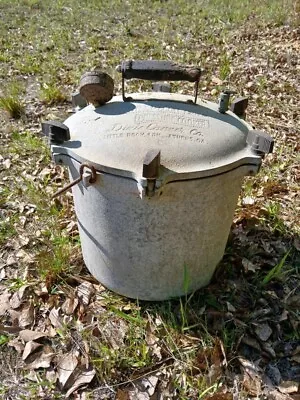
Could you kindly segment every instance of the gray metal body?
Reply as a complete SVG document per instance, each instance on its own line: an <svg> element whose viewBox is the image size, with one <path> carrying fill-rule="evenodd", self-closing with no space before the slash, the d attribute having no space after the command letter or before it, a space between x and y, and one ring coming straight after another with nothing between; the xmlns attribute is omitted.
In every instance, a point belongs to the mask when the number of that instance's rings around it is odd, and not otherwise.
<svg viewBox="0 0 300 400"><path fill-rule="evenodd" d="M208 284L218 263L222 258L243 178L246 174L254 174L259 168L262 159L253 152L246 142L247 133L251 127L231 113L221 115L217 110L217 105L205 102L198 105L186 104L186 96L157 93L165 101L122 103L118 97L106 105L96 109L90 105L64 122L70 128L71 140L62 146L51 146L55 161L69 166L71 180L77 179L81 162L88 162L97 169L97 181L90 185L84 182L72 188L85 263L92 274L109 289L126 296L143 300L163 300L184 295ZM155 192L152 198L145 195L146 180L141 176L143 155L150 148L161 148L161 162L160 173L155 183Z"/></svg>

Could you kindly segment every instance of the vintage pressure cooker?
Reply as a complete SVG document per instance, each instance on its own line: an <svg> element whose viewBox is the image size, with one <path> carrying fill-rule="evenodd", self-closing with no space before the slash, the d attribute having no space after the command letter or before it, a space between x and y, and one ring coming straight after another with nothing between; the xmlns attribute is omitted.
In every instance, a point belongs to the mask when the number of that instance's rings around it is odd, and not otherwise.
<svg viewBox="0 0 300 400"><path fill-rule="evenodd" d="M118 67L122 77L122 96L113 96L114 82L110 76L102 72L88 72L81 78L79 94L73 97L78 110L63 123L51 121L43 123L43 130L50 138L52 155L56 163L68 166L76 211L84 260L89 271L106 287L122 295L143 300L164 300L184 295L208 284L223 255L243 177L258 173L264 154L272 151L273 140L263 132L254 130L244 119L248 99L242 98L233 102L229 111L230 91L222 91L219 104L196 99L201 70L197 68L179 66L169 61L125 61ZM158 91L125 95L125 80L133 78L161 81L184 80L196 83L194 96L166 92L168 84L158 83L154 85Z"/></svg>

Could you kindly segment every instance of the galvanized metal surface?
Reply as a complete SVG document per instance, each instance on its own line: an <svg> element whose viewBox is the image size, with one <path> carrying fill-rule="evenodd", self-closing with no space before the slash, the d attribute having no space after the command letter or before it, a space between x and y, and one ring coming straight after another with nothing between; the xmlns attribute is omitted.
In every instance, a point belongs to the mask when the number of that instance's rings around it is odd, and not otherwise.
<svg viewBox="0 0 300 400"><path fill-rule="evenodd" d="M163 300L184 295L208 284L224 251L243 177L257 172L261 163L260 148L267 149L267 135L251 134L251 126L231 112L219 113L217 104L202 101L197 104L188 104L189 96L160 93L146 93L134 94L135 102L123 102L120 96L101 107L88 106L64 122L71 132L71 140L52 148L55 161L69 166L71 180L80 180L82 164L88 162L97 172L97 181L92 185L86 185L83 180L77 185L72 187L84 259L89 271L109 289L126 296L143 300Z"/></svg>
<svg viewBox="0 0 300 400"><path fill-rule="evenodd" d="M165 300L185 294L184 271L186 270L189 282L188 293L208 284L218 263L222 258L242 181L247 167L240 167L233 171L209 178L175 182L165 185L154 198L141 199L139 185L135 180L122 178L108 174L101 174L96 183L87 188L80 184L72 188L73 192L84 260L90 272L109 289L126 296L143 300ZM65 163L69 163L71 180L78 177L79 163L66 156Z"/></svg>
<svg viewBox="0 0 300 400"><path fill-rule="evenodd" d="M189 96L166 93L155 93L156 100L148 100L154 93L134 94L138 100L131 103L124 103L119 95L110 102L99 108L89 106L73 115L65 121L71 133L71 140L63 145L51 148L54 154L67 154L81 162L90 162L97 170L138 180L142 179L143 160L146 154L152 147L161 150L161 166L159 179L163 182L174 179L186 179L218 174L232 169L240 165L249 164L257 171L261 163L261 158L252 152L251 147L247 144L246 139L251 126L229 111L225 114L219 114L217 104L202 101L195 105L185 103Z"/></svg>
<svg viewBox="0 0 300 400"><path fill-rule="evenodd" d="M101 174L96 183L87 188L80 184L72 188L73 192L84 260L89 271L108 288L122 295L143 300L164 300L185 294L184 271L186 270L189 282L188 293L208 284L218 263L222 258L242 181L246 167L241 167L233 171L211 178L166 184L158 196L148 199L141 199L137 182L107 174ZM69 158L71 179L78 177L79 163Z"/></svg>

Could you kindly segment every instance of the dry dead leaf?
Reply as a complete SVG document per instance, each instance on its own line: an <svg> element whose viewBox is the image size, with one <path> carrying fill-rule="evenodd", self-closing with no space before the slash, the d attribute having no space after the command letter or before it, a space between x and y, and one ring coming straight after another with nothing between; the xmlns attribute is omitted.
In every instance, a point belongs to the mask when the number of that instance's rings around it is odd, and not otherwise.
<svg viewBox="0 0 300 400"><path fill-rule="evenodd" d="M79 299L84 305L88 305L90 302L91 298L95 292L95 290L93 286L94 285L89 282L84 282L80 284L77 289L77 295Z"/></svg>
<svg viewBox="0 0 300 400"><path fill-rule="evenodd" d="M27 245L28 244L30 239L28 239L30 238L24 235L19 235L18 240L20 244L21 247L22 245L22 247Z"/></svg>
<svg viewBox="0 0 300 400"><path fill-rule="evenodd" d="M1 163L6 167L4 168L9 169L11 166L11 160L10 159L6 159Z"/></svg>
<svg viewBox="0 0 300 400"><path fill-rule="evenodd" d="M67 232L70 233L74 231L75 230L77 230L77 223L74 221L70 221L66 228Z"/></svg>
<svg viewBox="0 0 300 400"><path fill-rule="evenodd" d="M60 312L61 308L60 307L58 308L53 307L50 312L49 314L49 318L52 324L55 328L62 328L62 320L60 316Z"/></svg>
<svg viewBox="0 0 300 400"><path fill-rule="evenodd" d="M87 384L89 384L93 379L96 373L96 372L91 366L90 368L82 370L76 378L74 382L67 392L66 395L67 398L76 390L81 386Z"/></svg>
<svg viewBox="0 0 300 400"><path fill-rule="evenodd" d="M150 397L147 392L142 392L140 391L136 388L129 390L126 392L125 390L123 395L124 397L120 397L121 399L136 400L150 400ZM127 397L124 396L126 396L127 393Z"/></svg>
<svg viewBox="0 0 300 400"><path fill-rule="evenodd" d="M18 259L22 259L23 262L28 264L29 263L33 263L34 261L34 260L33 256L29 254L29 253L22 249L20 249L16 254L16 258Z"/></svg>
<svg viewBox="0 0 300 400"><path fill-rule="evenodd" d="M11 308L16 309L20 307L23 301L23 299L25 295L26 289L27 289L29 285L23 285L23 286L19 288L19 290L14 293L11 298L10 301Z"/></svg>
<svg viewBox="0 0 300 400"><path fill-rule="evenodd" d="M46 378L49 382L53 383L57 383L56 382L58 378L56 371L52 368L51 368L46 371Z"/></svg>
<svg viewBox="0 0 300 400"><path fill-rule="evenodd" d="M242 366L242 383L244 387L249 393L250 395L255 396L259 396L261 393L261 381L260 370L255 364L248 360L239 357L239 360Z"/></svg>
<svg viewBox="0 0 300 400"><path fill-rule="evenodd" d="M105 324L100 330L105 338L113 348L114 349L118 349L123 346L124 346L124 340L128 327L125 321L121 319L109 319Z"/></svg>
<svg viewBox="0 0 300 400"><path fill-rule="evenodd" d="M19 311L14 310L10 308L8 311L10 317L11 323L13 327L16 327L20 330L18 331L22 330L23 327L20 327L19 324L19 320L21 312Z"/></svg>
<svg viewBox="0 0 300 400"><path fill-rule="evenodd" d="M76 307L77 308L79 301L77 298L73 297L68 297L65 301L62 306L62 310L65 314L70 315L72 315L75 311Z"/></svg>
<svg viewBox="0 0 300 400"><path fill-rule="evenodd" d="M227 364L226 354L224 348L223 342L219 339L217 338L215 341L215 343L211 357L211 360L214 365L221 366L226 366Z"/></svg>
<svg viewBox="0 0 300 400"><path fill-rule="evenodd" d="M129 394L128 391L124 391L120 389L118 389L116 396L116 400L130 400Z"/></svg>
<svg viewBox="0 0 300 400"><path fill-rule="evenodd" d="M43 282L42 282L36 287L38 288L34 288L34 293L38 296L42 297L46 297L48 294L48 290L46 284Z"/></svg>
<svg viewBox="0 0 300 400"><path fill-rule="evenodd" d="M39 348L42 347L42 344L32 341L30 341L26 343L22 357L23 360L26 360L27 357L34 352Z"/></svg>
<svg viewBox="0 0 300 400"><path fill-rule="evenodd" d="M251 347L252 347L260 352L261 351L261 347L258 341L255 339L249 336L244 336L241 341L243 343Z"/></svg>
<svg viewBox="0 0 300 400"><path fill-rule="evenodd" d="M282 381L278 387L279 391L284 394L288 394L297 393L299 388L299 383L294 381Z"/></svg>
<svg viewBox="0 0 300 400"><path fill-rule="evenodd" d="M284 394L283 394L278 391L274 389L274 390L269 391L269 393L267 393L267 400L290 400L293 398L288 395Z"/></svg>
<svg viewBox="0 0 300 400"><path fill-rule="evenodd" d="M151 355L157 359L157 361L161 361L162 360L162 356L161 352L162 348L157 344L155 344L150 347L150 351Z"/></svg>
<svg viewBox="0 0 300 400"><path fill-rule="evenodd" d="M276 358L276 354L271 344L272 343L266 342L262 342L261 346L262 348L270 357L275 359Z"/></svg>
<svg viewBox="0 0 300 400"><path fill-rule="evenodd" d="M5 268L1 268L0 271L0 280L1 282L4 278L5 280L6 274Z"/></svg>
<svg viewBox="0 0 300 400"><path fill-rule="evenodd" d="M269 339L272 333L272 330L268 324L269 323L260 323L262 324L257 324L254 329L255 333L260 340L265 342L266 341Z"/></svg>
<svg viewBox="0 0 300 400"><path fill-rule="evenodd" d="M205 398L205 400L233 400L233 394L228 392L229 393L216 393L210 396Z"/></svg>
<svg viewBox="0 0 300 400"><path fill-rule="evenodd" d="M24 342L35 341L41 338L43 338L47 336L47 334L42 332L30 330L26 330L26 329L19 332L19 336Z"/></svg>
<svg viewBox="0 0 300 400"><path fill-rule="evenodd" d="M10 303L11 294L7 289L5 292L0 295L0 316L2 316L11 308Z"/></svg>
<svg viewBox="0 0 300 400"><path fill-rule="evenodd" d="M77 356L73 353L69 353L69 354L61 356L58 360L57 368L58 378L63 390L67 385L68 381L72 374L75 370L78 364L78 360Z"/></svg>
<svg viewBox="0 0 300 400"><path fill-rule="evenodd" d="M291 360L299 364L300 364L300 354L294 354L296 355L292 356Z"/></svg>
<svg viewBox="0 0 300 400"><path fill-rule="evenodd" d="M13 334L18 333L20 332L21 328L17 326L7 326L0 324L0 333L5 333L3 334L9 333Z"/></svg>
<svg viewBox="0 0 300 400"><path fill-rule="evenodd" d="M25 347L23 343L18 339L20 338L15 338L11 340L7 343L8 345L8 346L12 347L19 353L17 354L22 354L24 350L24 346Z"/></svg>
<svg viewBox="0 0 300 400"><path fill-rule="evenodd" d="M260 270L260 266L254 264L249 260L245 258L242 259L242 264L244 268L245 272L251 271L252 272L256 272L259 268Z"/></svg>
<svg viewBox="0 0 300 400"><path fill-rule="evenodd" d="M152 396L154 393L156 389L157 384L159 379L157 375L150 375L148 376L143 378L135 382L135 384L137 388L140 392L143 392L148 394L148 396Z"/></svg>
<svg viewBox="0 0 300 400"><path fill-rule="evenodd" d="M212 76L211 81L213 83L217 85L222 85L223 83L223 81L219 78L215 76Z"/></svg>
<svg viewBox="0 0 300 400"><path fill-rule="evenodd" d="M34 370L30 370L29 373L28 372L25 376L26 379L28 379L33 382L39 382L39 379L36 372Z"/></svg>
<svg viewBox="0 0 300 400"><path fill-rule="evenodd" d="M15 256L11 254L12 255L9 255L6 261L6 265L8 266L12 266L13 265L18 263L16 262L18 262L16 257Z"/></svg>
<svg viewBox="0 0 300 400"><path fill-rule="evenodd" d="M230 312L236 312L236 308L229 302L227 300L226 304L227 306L227 310Z"/></svg>
<svg viewBox="0 0 300 400"><path fill-rule="evenodd" d="M152 346L159 341L158 337L155 336L156 327L155 326L152 322L150 318L148 318L147 326L146 327L146 331L145 340L148 346Z"/></svg>
<svg viewBox="0 0 300 400"><path fill-rule="evenodd" d="M49 346L44 346L42 350L35 353L29 356L26 360L27 368L30 369L49 368L51 364L53 358L55 354L54 355L53 349Z"/></svg>
<svg viewBox="0 0 300 400"><path fill-rule="evenodd" d="M159 345L159 339L154 333L156 329L150 318L148 318L145 339L146 342L149 347L150 354L158 361L162 360L161 348Z"/></svg>
<svg viewBox="0 0 300 400"><path fill-rule="evenodd" d="M34 320L34 307L32 303L30 303L23 306L20 312L18 320L19 325L21 328L25 328L33 324Z"/></svg>
<svg viewBox="0 0 300 400"><path fill-rule="evenodd" d="M242 199L242 204L245 205L251 205L255 204L255 198L254 198L250 196L247 196Z"/></svg>
<svg viewBox="0 0 300 400"><path fill-rule="evenodd" d="M280 322L284 321L288 319L289 312L287 310L283 310L282 314L281 315L279 320Z"/></svg>

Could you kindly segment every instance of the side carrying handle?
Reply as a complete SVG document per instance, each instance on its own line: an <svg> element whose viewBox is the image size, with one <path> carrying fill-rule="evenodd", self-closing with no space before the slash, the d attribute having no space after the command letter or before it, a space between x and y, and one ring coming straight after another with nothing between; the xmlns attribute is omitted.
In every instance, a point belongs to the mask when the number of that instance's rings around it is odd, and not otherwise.
<svg viewBox="0 0 300 400"><path fill-rule="evenodd" d="M68 184L66 185L55 193L53 194L52 199L62 194L74 186L80 183L84 178L84 170L85 168L90 170L90 173L88 177L88 183L91 184L96 182L97 178L97 176L96 169L92 166L84 163L80 165L79 172L79 177Z"/></svg>
<svg viewBox="0 0 300 400"><path fill-rule="evenodd" d="M128 61L124 61L116 68L122 75L122 95L124 101L129 101L133 99L125 97L125 87L124 83L125 79L134 79L132 78L155 81L153 80L162 81L182 81L195 82L195 86L194 90L195 98L194 102L196 103L197 99L199 82L201 74L201 69L197 67L184 66L176 64L170 61L152 60L143 61L139 60L134 61L130 60Z"/></svg>

